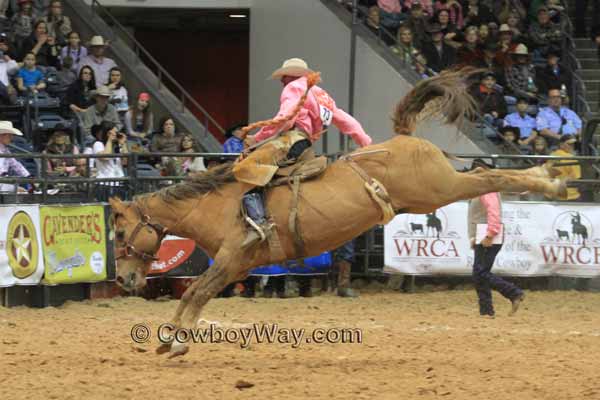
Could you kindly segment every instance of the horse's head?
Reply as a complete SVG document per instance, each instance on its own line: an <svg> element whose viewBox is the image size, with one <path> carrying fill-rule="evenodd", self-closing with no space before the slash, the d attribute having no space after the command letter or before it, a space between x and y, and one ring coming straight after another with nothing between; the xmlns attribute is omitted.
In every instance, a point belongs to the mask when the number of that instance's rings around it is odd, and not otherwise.
<svg viewBox="0 0 600 400"><path fill-rule="evenodd" d="M117 284L127 291L143 288L146 284L146 276L152 261L156 259L156 254L166 233L166 229L160 225L151 223L149 215L144 215L138 206L134 203L126 203L117 198L111 198L109 202L112 209L112 223L115 236L114 241L115 245L116 277Z"/></svg>

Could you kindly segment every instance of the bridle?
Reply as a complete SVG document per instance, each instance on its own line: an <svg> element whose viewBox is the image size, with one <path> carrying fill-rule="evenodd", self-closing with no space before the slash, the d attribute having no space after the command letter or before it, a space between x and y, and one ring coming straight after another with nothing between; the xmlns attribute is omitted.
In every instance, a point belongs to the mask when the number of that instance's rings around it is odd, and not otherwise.
<svg viewBox="0 0 600 400"><path fill-rule="evenodd" d="M157 253L161 245L162 241L168 232L167 228L159 224L150 223L150 216L146 214L143 214L138 205L134 205L140 217L140 221L133 230L129 238L126 242L124 247L116 247L116 254L115 260L123 259L124 258L137 257L141 259L145 262L150 260L154 261L158 260ZM153 254L137 250L133 244L138 234L145 227L149 227L153 229L157 236L157 240ZM118 214L115 214L115 219L117 218Z"/></svg>

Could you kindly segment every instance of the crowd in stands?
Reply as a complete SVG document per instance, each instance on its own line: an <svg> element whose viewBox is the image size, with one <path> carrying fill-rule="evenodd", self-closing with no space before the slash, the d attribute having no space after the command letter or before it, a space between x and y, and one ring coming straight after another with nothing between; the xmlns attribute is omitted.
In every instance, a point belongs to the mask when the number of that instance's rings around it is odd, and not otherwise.
<svg viewBox="0 0 600 400"><path fill-rule="evenodd" d="M192 136L179 131L172 116L163 117L159 125L155 127L151 96L146 91L133 95L128 92L126 77L115 61L105 54L109 44L102 36L83 37L72 26L70 18L63 13L63 2L59 0L0 0L0 120L10 120L4 115L7 110L17 108L24 116L26 107L35 108L31 123L24 117L10 121L26 135L16 138L22 145L24 140L30 144L33 151L51 154L105 154L135 152L183 152L200 151ZM205 169L202 160L156 157L144 161L158 168L163 175L183 174ZM89 163L90 173L99 178L119 178L125 175L126 158L105 158ZM61 176L82 176L86 174L86 161L58 157L46 163L49 174ZM38 114L50 113L61 122L38 130ZM100 190L98 198L104 199L123 185L114 182L105 184L111 190Z"/></svg>
<svg viewBox="0 0 600 400"><path fill-rule="evenodd" d="M427 78L444 70L469 66L474 66L485 70L469 89L476 101L481 117L477 122L483 134L510 153L518 151L535 155L550 155L553 151L560 153L574 140L576 145L566 150L574 154L579 147L582 130L582 119L569 107L572 79L571 72L561 63L562 37L568 24L564 5L559 1L551 0L358 0L359 15L364 15L367 26L378 35L405 64L415 70L420 78ZM353 0L337 0L351 10ZM600 44L600 35L592 27L592 37Z"/></svg>

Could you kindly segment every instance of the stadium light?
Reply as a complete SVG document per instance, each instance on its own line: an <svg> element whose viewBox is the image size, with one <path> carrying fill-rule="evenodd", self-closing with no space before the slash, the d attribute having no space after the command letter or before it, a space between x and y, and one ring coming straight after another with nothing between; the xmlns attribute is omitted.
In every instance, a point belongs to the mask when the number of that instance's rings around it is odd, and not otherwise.
<svg viewBox="0 0 600 400"><path fill-rule="evenodd" d="M245 18L248 16L244 14L230 14L229 17L232 18Z"/></svg>

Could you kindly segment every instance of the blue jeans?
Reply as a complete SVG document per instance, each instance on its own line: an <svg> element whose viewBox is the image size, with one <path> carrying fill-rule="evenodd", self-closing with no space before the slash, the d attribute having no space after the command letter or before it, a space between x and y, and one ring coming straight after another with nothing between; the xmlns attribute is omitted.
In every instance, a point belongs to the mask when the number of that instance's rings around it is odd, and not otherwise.
<svg viewBox="0 0 600 400"><path fill-rule="evenodd" d="M334 257L335 261L346 261L352 263L354 262L355 249L354 248L354 240L350 240L340 247L334 250Z"/></svg>

